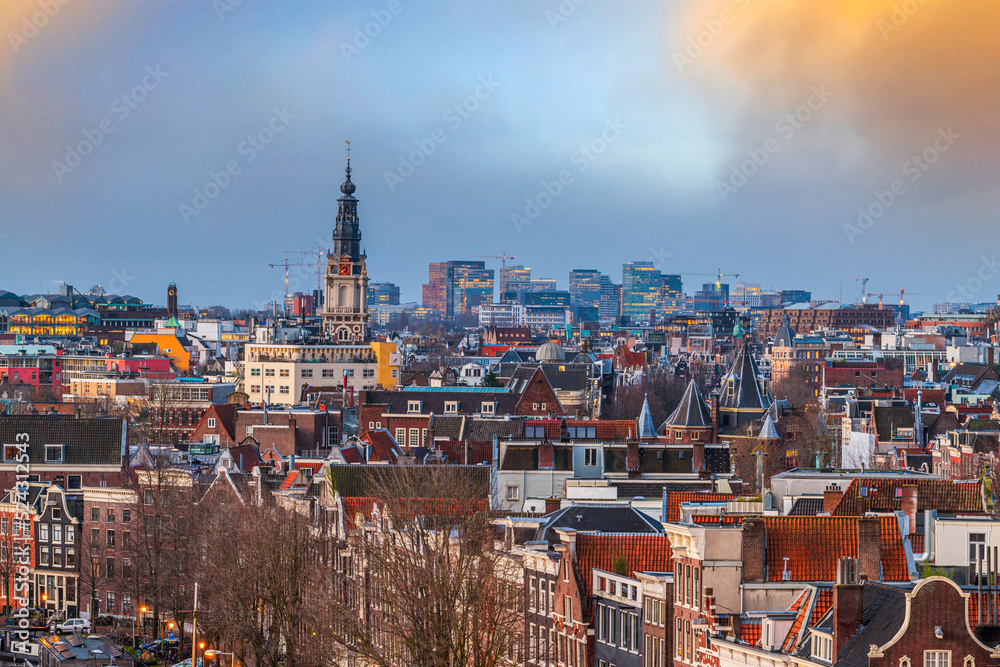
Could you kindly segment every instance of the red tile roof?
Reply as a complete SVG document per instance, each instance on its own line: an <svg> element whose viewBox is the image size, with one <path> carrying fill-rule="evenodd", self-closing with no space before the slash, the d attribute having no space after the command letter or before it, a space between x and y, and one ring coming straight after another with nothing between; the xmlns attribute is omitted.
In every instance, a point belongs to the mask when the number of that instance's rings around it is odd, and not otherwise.
<svg viewBox="0 0 1000 667"><path fill-rule="evenodd" d="M366 519L371 517L373 508L377 499L366 497L347 497L341 499L344 507L344 517L345 527L347 531L355 530L356 526L355 521L358 514L362 514Z"/></svg>
<svg viewBox="0 0 1000 667"><path fill-rule="evenodd" d="M673 491L668 491L666 501L666 522L676 522L680 521L680 504L687 502L718 502L727 501L733 498L734 494L699 492Z"/></svg>
<svg viewBox="0 0 1000 667"><path fill-rule="evenodd" d="M285 490L289 489L293 485L300 474L298 470L294 470L289 472L281 486L279 490Z"/></svg>
<svg viewBox="0 0 1000 667"><path fill-rule="evenodd" d="M347 463L356 464L364 463L364 459L357 447L352 445L350 446L345 446L340 448L340 451Z"/></svg>
<svg viewBox="0 0 1000 667"><path fill-rule="evenodd" d="M858 517L808 516L783 516L779 517L764 517L766 532L765 562L769 581L781 581L786 559L792 581L835 581L837 559L843 557L858 557ZM906 558L898 523L894 516L879 517L881 532L881 546L882 576L884 581L910 581Z"/></svg>
<svg viewBox="0 0 1000 667"><path fill-rule="evenodd" d="M595 438L602 439L627 440L636 438L635 428L637 424L632 420L586 420L566 419L567 427L595 427ZM544 427L546 436L551 440L559 440L562 420L525 419L524 426Z"/></svg>
<svg viewBox="0 0 1000 667"><path fill-rule="evenodd" d="M835 516L860 516L867 512L894 512L901 509L901 488L906 485L917 485L917 511L932 509L940 512L963 513L985 513L982 482L978 480L958 481L927 479L916 480L875 478L854 478L831 513Z"/></svg>
<svg viewBox="0 0 1000 667"><path fill-rule="evenodd" d="M624 556L628 562L629 577L640 571L661 572L673 572L672 551L668 537L664 534L607 533L597 534L578 534L576 540L577 562L587 596L592 594L592 570L597 569L614 572L614 560L620 556Z"/></svg>
<svg viewBox="0 0 1000 667"><path fill-rule="evenodd" d="M832 605L832 589L819 589L809 585L788 610L797 612L792 625L782 644L782 652L794 652L797 648L798 641L803 630L809 628L827 612Z"/></svg>
<svg viewBox="0 0 1000 667"><path fill-rule="evenodd" d="M370 453L368 458L369 462L388 462L391 464L397 464L397 457L402 453L396 442L390 433L385 429L374 429L365 432L360 439L369 446Z"/></svg>
<svg viewBox="0 0 1000 667"><path fill-rule="evenodd" d="M742 523L743 517L742 515L691 515L692 522L696 524L710 524L733 525L737 525Z"/></svg>
<svg viewBox="0 0 1000 667"><path fill-rule="evenodd" d="M751 619L742 619L740 626L740 641L745 644L756 646L760 644L762 632L762 619L757 618Z"/></svg>

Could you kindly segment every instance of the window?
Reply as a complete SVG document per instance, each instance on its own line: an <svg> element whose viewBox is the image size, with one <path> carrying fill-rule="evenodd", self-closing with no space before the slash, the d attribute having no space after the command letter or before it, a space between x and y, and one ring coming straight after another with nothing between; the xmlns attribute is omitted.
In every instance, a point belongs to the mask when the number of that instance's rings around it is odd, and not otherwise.
<svg viewBox="0 0 1000 667"><path fill-rule="evenodd" d="M951 651L924 651L924 667L950 667Z"/></svg>
<svg viewBox="0 0 1000 667"><path fill-rule="evenodd" d="M279 394L282 394L287 395L290 393L288 385L281 385L279 388Z"/></svg>
<svg viewBox="0 0 1000 667"><path fill-rule="evenodd" d="M409 447L415 447L420 446L419 439L420 429L416 428L409 428Z"/></svg>
<svg viewBox="0 0 1000 667"><path fill-rule="evenodd" d="M594 467L598 465L598 458L597 456L598 452L598 448L584 448L584 467Z"/></svg>
<svg viewBox="0 0 1000 667"><path fill-rule="evenodd" d="M63 462L63 445L45 445L45 463L59 463Z"/></svg>
<svg viewBox="0 0 1000 667"><path fill-rule="evenodd" d="M458 401L445 401L444 406L444 414L458 414Z"/></svg>
<svg viewBox="0 0 1000 667"><path fill-rule="evenodd" d="M289 371L287 368L283 368L279 370L279 377L289 377Z"/></svg>
<svg viewBox="0 0 1000 667"><path fill-rule="evenodd" d="M368 368L364 369L363 368L363 373L362 377L370 379L375 377L375 369Z"/></svg>
<svg viewBox="0 0 1000 667"><path fill-rule="evenodd" d="M573 613L572 597L568 595L564 595L564 599L563 614L566 622L572 621Z"/></svg>
<svg viewBox="0 0 1000 667"><path fill-rule="evenodd" d="M96 523L100 523L100 507L91 507L91 521Z"/></svg>
<svg viewBox="0 0 1000 667"><path fill-rule="evenodd" d="M541 410L544 411L548 408L547 407L546 403L542 402L540 405Z"/></svg>
<svg viewBox="0 0 1000 667"><path fill-rule="evenodd" d="M313 370L311 369L303 369L301 372L301 377L304 378L312 378L313 376Z"/></svg>
<svg viewBox="0 0 1000 667"><path fill-rule="evenodd" d="M354 378L355 374L354 369L345 369L344 372L344 376L348 378Z"/></svg>
<svg viewBox="0 0 1000 667"><path fill-rule="evenodd" d="M407 410L408 413L419 413L421 409L421 401L408 401Z"/></svg>
<svg viewBox="0 0 1000 667"><path fill-rule="evenodd" d="M482 402L481 407L481 414L495 414L495 402Z"/></svg>
<svg viewBox="0 0 1000 667"><path fill-rule="evenodd" d="M94 528L91 532L91 547L96 548L100 545L100 529Z"/></svg>
<svg viewBox="0 0 1000 667"><path fill-rule="evenodd" d="M106 597L106 613L110 614L114 612L115 600L115 596L113 592L107 592Z"/></svg>
<svg viewBox="0 0 1000 667"><path fill-rule="evenodd" d="M75 527L71 525L67 525L65 528L65 541L68 543L75 543Z"/></svg>
<svg viewBox="0 0 1000 667"><path fill-rule="evenodd" d="M82 489L82 475L68 475L68 489Z"/></svg>
<svg viewBox="0 0 1000 667"><path fill-rule="evenodd" d="M144 492L144 505L153 505L153 494L151 490L147 489Z"/></svg>
<svg viewBox="0 0 1000 667"><path fill-rule="evenodd" d="M41 523L43 524L39 524L38 539L41 541L49 541L49 524Z"/></svg>
<svg viewBox="0 0 1000 667"><path fill-rule="evenodd" d="M519 486L513 485L508 485L507 490L506 497L508 501L515 501L519 499Z"/></svg>
<svg viewBox="0 0 1000 667"><path fill-rule="evenodd" d="M115 530L106 530L106 545L108 549L113 549L115 546Z"/></svg>
<svg viewBox="0 0 1000 667"><path fill-rule="evenodd" d="M129 523L131 518L131 509L122 509L122 523Z"/></svg>
<svg viewBox="0 0 1000 667"><path fill-rule="evenodd" d="M121 570L122 578L127 580L131 578L131 560L128 558L123 558L122 561Z"/></svg>
<svg viewBox="0 0 1000 667"><path fill-rule="evenodd" d="M269 368L264 370L264 377L275 377L275 371L273 368Z"/></svg>
<svg viewBox="0 0 1000 667"><path fill-rule="evenodd" d="M548 602L547 613L550 614L554 611L555 589L555 581L549 581Z"/></svg>
<svg viewBox="0 0 1000 667"><path fill-rule="evenodd" d="M75 549L67 549L65 553L66 561L66 567L71 568L76 566Z"/></svg>
<svg viewBox="0 0 1000 667"><path fill-rule="evenodd" d="M328 445L331 447L339 445L340 442L339 437L339 431L338 427L332 426L328 428Z"/></svg>
<svg viewBox="0 0 1000 667"><path fill-rule="evenodd" d="M979 558L985 559L986 541L986 533L968 533L968 556L970 564L977 563ZM912 527L910 532L913 532Z"/></svg>
<svg viewBox="0 0 1000 667"><path fill-rule="evenodd" d="M0 517L0 534L6 535L9 530L9 521L8 517L4 516L5 517Z"/></svg>
<svg viewBox="0 0 1000 667"><path fill-rule="evenodd" d="M400 445L404 445L405 443L406 430L403 428L396 428L396 442Z"/></svg>
<svg viewBox="0 0 1000 667"><path fill-rule="evenodd" d="M260 393L260 385L258 384L252 384L251 387L251 393L256 394Z"/></svg>
<svg viewBox="0 0 1000 667"><path fill-rule="evenodd" d="M537 611L537 606L536 602L537 598L537 580L535 576L531 576L529 580L528 601L528 609L531 611Z"/></svg>
<svg viewBox="0 0 1000 667"><path fill-rule="evenodd" d="M40 565L47 566L50 564L50 553L48 547L42 547L40 551Z"/></svg>
<svg viewBox="0 0 1000 667"><path fill-rule="evenodd" d="M53 524L52 529L52 541L62 543L62 524Z"/></svg>
<svg viewBox="0 0 1000 667"><path fill-rule="evenodd" d="M212 429L216 428L216 420L213 418L208 418L207 421L207 427Z"/></svg>
<svg viewBox="0 0 1000 667"><path fill-rule="evenodd" d="M107 579L113 579L115 576L115 559L109 556L106 560L106 566L105 575Z"/></svg>
<svg viewBox="0 0 1000 667"><path fill-rule="evenodd" d="M828 636L814 632L812 636L812 657L827 662L832 662L832 638Z"/></svg>
<svg viewBox="0 0 1000 667"><path fill-rule="evenodd" d="M321 374L323 378L332 378L336 377L334 369L322 369Z"/></svg>
<svg viewBox="0 0 1000 667"><path fill-rule="evenodd" d="M107 523L115 523L115 519L116 517L114 508L108 507L106 517L107 515Z"/></svg>
<svg viewBox="0 0 1000 667"><path fill-rule="evenodd" d="M250 373L251 377L260 377L261 375L261 369L259 368L251 368L251 369Z"/></svg>

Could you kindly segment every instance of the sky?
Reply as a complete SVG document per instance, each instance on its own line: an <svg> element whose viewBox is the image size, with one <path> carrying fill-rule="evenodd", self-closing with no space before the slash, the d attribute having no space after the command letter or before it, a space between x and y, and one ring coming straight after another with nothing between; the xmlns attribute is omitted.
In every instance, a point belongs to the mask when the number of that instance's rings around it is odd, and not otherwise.
<svg viewBox="0 0 1000 667"><path fill-rule="evenodd" d="M649 259L664 273L682 273L689 294L719 269L766 288L811 290L815 298L858 300L860 277L868 277L868 292L907 293L918 310L940 301L992 301L1000 292L997 167L1000 126L1000 5L972 0L840 0L836 3L789 3L785 0L733 0L598 2L591 0L268 2L260 0L19 0L0 4L0 288L20 293L52 291L64 280L82 291L93 285L162 305L167 283L176 280L182 304L257 307L283 294L283 258L309 265L289 269L292 290L314 289L316 256L285 251L329 246L349 140L370 280L400 284L404 301L419 301L429 262L506 253L565 290L572 268L597 268L619 281L623 262Z"/></svg>

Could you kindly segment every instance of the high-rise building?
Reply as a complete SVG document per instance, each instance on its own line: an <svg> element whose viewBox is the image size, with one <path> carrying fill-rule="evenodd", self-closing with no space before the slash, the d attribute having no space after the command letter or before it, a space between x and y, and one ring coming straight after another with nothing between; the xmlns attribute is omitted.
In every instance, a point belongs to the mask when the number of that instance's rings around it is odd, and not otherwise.
<svg viewBox="0 0 1000 667"><path fill-rule="evenodd" d="M530 282L530 291L553 291L557 290L557 281L553 279L532 279Z"/></svg>
<svg viewBox="0 0 1000 667"><path fill-rule="evenodd" d="M494 289L494 270L485 268L484 261L473 261L454 260L446 262L429 264L429 282L423 286L424 307L440 311L447 320L457 316L470 315L482 304L492 302Z"/></svg>
<svg viewBox="0 0 1000 667"><path fill-rule="evenodd" d="M621 316L621 305L622 285L614 283L607 275L601 275L601 291L599 307L599 316L601 320L611 320L615 321Z"/></svg>
<svg viewBox="0 0 1000 667"><path fill-rule="evenodd" d="M285 296L284 309L284 314L288 317L299 317L310 316L315 315L313 295L300 292L296 292Z"/></svg>
<svg viewBox="0 0 1000 667"><path fill-rule="evenodd" d="M515 291L519 289L531 289L531 269L518 265L513 266L509 266L502 270L502 274L501 287L503 291Z"/></svg>
<svg viewBox="0 0 1000 667"><path fill-rule="evenodd" d="M384 305L400 305L400 287L390 282L380 282L378 283L372 283L369 285L367 302L369 306Z"/></svg>
<svg viewBox="0 0 1000 667"><path fill-rule="evenodd" d="M753 310L759 309L761 305L762 290L759 284L737 283L733 285L730 297L731 305L739 312L743 313Z"/></svg>
<svg viewBox="0 0 1000 667"><path fill-rule="evenodd" d="M635 324L651 322L654 313L658 311L662 286L662 274L656 269L650 261L638 261L624 264L622 274L621 315L628 318L629 323Z"/></svg>
<svg viewBox="0 0 1000 667"><path fill-rule="evenodd" d="M569 291L574 305L599 306L601 298L601 274L598 270L578 269L569 272Z"/></svg>
<svg viewBox="0 0 1000 667"><path fill-rule="evenodd" d="M683 286L681 276L676 274L665 274L661 276L661 288L658 311L659 315L667 315L679 313L684 310Z"/></svg>
<svg viewBox="0 0 1000 667"><path fill-rule="evenodd" d="M341 185L342 196L338 200L338 210L333 238L334 245L327 257L323 319L325 333L340 342L360 342L366 340L368 319L367 300L368 276L366 269L366 256L361 249L361 234L357 209L358 201L353 195L357 188L351 181L350 157L348 153L345 182Z"/></svg>
<svg viewBox="0 0 1000 667"><path fill-rule="evenodd" d="M780 307L785 308L791 305L802 303L807 304L811 302L811 292L802 290L781 290L780 295L781 302Z"/></svg>
<svg viewBox="0 0 1000 667"><path fill-rule="evenodd" d="M715 312L723 310L728 307L729 301L729 285L725 283L704 283L701 290L695 292L694 297L694 310L697 312Z"/></svg>

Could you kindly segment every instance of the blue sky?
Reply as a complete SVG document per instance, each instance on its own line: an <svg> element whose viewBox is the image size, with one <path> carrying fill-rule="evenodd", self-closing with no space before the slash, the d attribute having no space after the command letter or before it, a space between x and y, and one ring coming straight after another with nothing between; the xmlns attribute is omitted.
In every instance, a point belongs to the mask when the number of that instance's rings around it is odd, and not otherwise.
<svg viewBox="0 0 1000 667"><path fill-rule="evenodd" d="M924 291L912 303L925 308L966 282L998 244L992 179L974 179L963 128L951 144L939 142L939 165L905 184L883 215L855 234L848 227L904 174L908 154L934 145L938 124L922 128L927 144L872 146L846 112L856 101L839 88L815 98L813 84L794 87L777 102L741 85L740 72L706 56L681 67L675 57L701 29L687 2L561 0L417 3L407 0L344 3L207 0L143 2L70 0L25 38L24 10L4 18L0 78L0 288L20 292L48 290L64 280L82 290L96 283L161 304L168 281L176 280L184 303L258 306L281 292L281 250L329 244L349 138L370 278L399 283L404 300L418 300L429 262L509 251L538 278L556 278L564 288L571 268L597 268L619 279L622 262L653 258L664 272L708 272L718 267L769 288L810 289L820 299L856 296L855 276L867 275L871 291ZM983 281L975 300L992 300L1000 290L1000 275ZM809 118L790 133L780 120L805 104ZM316 286L316 276L303 268L291 278L302 290ZM760 163L742 183L731 171L755 156ZM687 291L709 278L685 276ZM86 157L67 154L82 143Z"/></svg>

